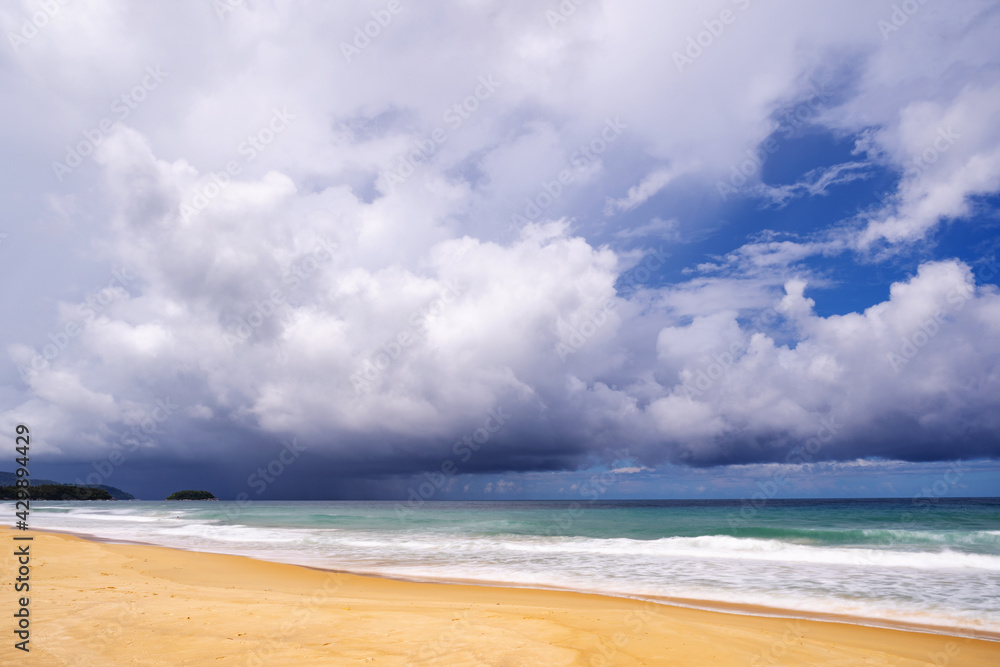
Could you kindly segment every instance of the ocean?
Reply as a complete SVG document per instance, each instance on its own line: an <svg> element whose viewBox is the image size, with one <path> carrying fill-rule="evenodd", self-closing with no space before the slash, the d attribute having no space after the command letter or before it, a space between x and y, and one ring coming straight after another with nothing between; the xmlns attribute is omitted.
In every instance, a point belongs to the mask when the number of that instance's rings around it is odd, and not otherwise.
<svg viewBox="0 0 1000 667"><path fill-rule="evenodd" d="M477 582L600 593L713 609L734 605L757 605L756 613L793 616L850 615L870 625L927 626L947 633L1000 638L1000 499L922 499L894 500L771 500L757 508L740 501L649 500L639 501L427 502L417 508L391 501L217 502L32 502L31 527L90 535L113 541L135 541L190 550L232 554L343 571L425 581Z"/></svg>

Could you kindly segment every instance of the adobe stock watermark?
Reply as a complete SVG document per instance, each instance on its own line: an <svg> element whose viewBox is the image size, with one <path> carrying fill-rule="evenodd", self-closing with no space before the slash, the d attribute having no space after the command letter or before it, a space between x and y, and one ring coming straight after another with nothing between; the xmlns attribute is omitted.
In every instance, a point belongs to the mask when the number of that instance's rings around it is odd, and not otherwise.
<svg viewBox="0 0 1000 667"><path fill-rule="evenodd" d="M912 503L915 508L923 508L924 512L954 490L958 485L961 479L968 470L959 461L950 463L947 470L936 480L932 484L922 487L921 491L912 498ZM915 519L907 513L901 517L901 523L910 524Z"/></svg>
<svg viewBox="0 0 1000 667"><path fill-rule="evenodd" d="M949 150L961 136L953 130L952 126L948 124L947 128L939 127L935 137L927 148L916 155L905 165L904 178L914 179L939 159L941 155Z"/></svg>
<svg viewBox="0 0 1000 667"><path fill-rule="evenodd" d="M754 667L789 664L786 657L789 646L797 644L809 630L800 619L785 621L785 631L780 638L775 639L766 650L751 657L750 664Z"/></svg>
<svg viewBox="0 0 1000 667"><path fill-rule="evenodd" d="M338 593L343 586L345 574L326 572L322 587L315 588L311 594L297 596L295 606L283 612L282 621L274 629L276 633L266 633L262 640L266 644L254 648L246 660L247 667L268 667L277 663L272 656L278 650L288 648L288 638Z"/></svg>
<svg viewBox="0 0 1000 667"><path fill-rule="evenodd" d="M887 19L880 19L876 21L876 26L879 30L884 40L888 40L892 34L898 31L912 18L928 0L904 0L902 3L892 5L892 10Z"/></svg>
<svg viewBox="0 0 1000 667"><path fill-rule="evenodd" d="M7 36L13 50L17 53L41 32L60 12L62 7L67 4L70 0L40 0L38 3L39 9L21 20L18 32L8 31Z"/></svg>
<svg viewBox="0 0 1000 667"><path fill-rule="evenodd" d="M948 324L948 318L951 313L960 311L974 295L974 287L966 285L949 291L946 296L946 301L950 306L947 311L938 310L932 316L921 321L917 328L901 338L900 344L887 353L887 359L890 366L897 374L916 357L921 350ZM974 272L975 281L980 284L990 280L999 272L994 256L979 259L975 264L976 268Z"/></svg>
<svg viewBox="0 0 1000 667"><path fill-rule="evenodd" d="M939 310L933 316L922 321L918 329L903 338L899 347L887 353L888 363L897 375L916 355L924 347L935 337L942 327L947 324L947 317L944 311ZM964 297L962 297L956 310L960 309L964 303ZM954 291L948 294L949 300L958 293Z"/></svg>
<svg viewBox="0 0 1000 667"><path fill-rule="evenodd" d="M574 325L560 316L556 323L559 334L559 341L555 350L564 363L568 357L583 348L590 339L610 321L610 315L618 306L618 297L611 297L598 307L589 312ZM664 252L662 244L643 260L641 264L623 273L615 283L633 289L649 281L658 269L662 267L670 254Z"/></svg>
<svg viewBox="0 0 1000 667"><path fill-rule="evenodd" d="M587 1L585 0L560 0L555 10L551 9L545 11L545 17L550 29L554 30L558 26L568 21L572 15L576 13L577 9Z"/></svg>
<svg viewBox="0 0 1000 667"><path fill-rule="evenodd" d="M151 92L157 89L168 75L158 66L146 66L145 73L140 82L114 100L109 107L114 116L101 119L95 128L89 128L82 131L84 138L73 145L67 145L63 162L53 161L51 166L58 181L62 182L65 177L83 163L83 158L92 155L96 149L114 128L116 123L125 121L148 97Z"/></svg>
<svg viewBox="0 0 1000 667"><path fill-rule="evenodd" d="M112 278L106 286L98 291L87 296L82 311L82 317L72 319L66 322L57 330L48 334L48 342L43 345L40 352L32 346L32 355L27 365L19 364L17 368L22 381L28 384L38 373L48 369L52 362L56 360L75 338L81 334L88 324L92 322L118 299L129 296L126 285L137 277L125 266L120 270L112 270Z"/></svg>
<svg viewBox="0 0 1000 667"><path fill-rule="evenodd" d="M442 121L447 124L447 128L437 127L428 136L414 141L413 148L398 159L395 171L385 171L385 184L391 187L404 183L407 178L414 174L419 166L426 163L448 139L450 133L457 130L479 109L481 104L490 99L503 84L491 74L478 77L478 82L471 94L456 102L446 109L442 115Z"/></svg>
<svg viewBox="0 0 1000 667"><path fill-rule="evenodd" d="M543 534L550 537L568 531L575 521L583 512L584 504L591 505L595 503L612 487L619 481L621 473L614 471L618 468L627 467L632 463L628 448L613 451L615 458L608 471L593 475L579 486L578 491L579 497L587 499L582 502L573 501L563 510L550 516Z"/></svg>
<svg viewBox="0 0 1000 667"><path fill-rule="evenodd" d="M741 341L733 341L727 351L713 355L712 360L696 372L682 371L682 376L684 383L681 390L685 397L693 399L707 391L720 379L727 374L735 363L744 346ZM748 322L746 332L750 335L763 332L782 317L781 313L776 309L779 302L758 313Z"/></svg>
<svg viewBox="0 0 1000 667"><path fill-rule="evenodd" d="M462 293L461 287L448 280L444 280L445 287L438 298L413 312L408 319L409 325L379 347L373 357L367 358L361 363L361 368L350 375L350 380L357 396L372 389L377 381L402 354L404 350L412 345L418 340L421 333L426 330L431 319L442 313L446 306L454 302Z"/></svg>
<svg viewBox="0 0 1000 667"><path fill-rule="evenodd" d="M570 155L569 163L572 168L563 169L549 181L543 179L540 184L540 191L536 195L527 197L524 201L525 205L520 214L516 213L511 215L511 224L516 229L536 220L564 193L564 189L575 182L577 175L573 170L582 171L598 160L611 144L615 142L629 126L620 120L620 116L605 119L605 125L596 137L581 145Z"/></svg>
<svg viewBox="0 0 1000 667"><path fill-rule="evenodd" d="M87 634L85 638L76 636L75 632L67 631L67 627L75 624L74 617L70 615L59 619L52 618L40 632L39 643L43 646L66 667L89 667L104 661L99 658L115 644L120 644L126 628L133 627L136 619L140 613L137 606L133 600L114 599L102 598L99 622L92 615L89 620L100 623L100 632Z"/></svg>
<svg viewBox="0 0 1000 667"><path fill-rule="evenodd" d="M922 486L920 492L911 497L911 505L914 511L905 511L900 516L898 522L903 531L913 527L918 518L918 513L926 514L944 498L952 493L958 486L962 478L969 469L963 466L962 461L952 461L941 475L932 483ZM883 531L883 535L874 544L880 548L866 549L859 553L856 562L862 564L875 564L881 562L888 554L887 548L894 546L898 542L893 531Z"/></svg>
<svg viewBox="0 0 1000 667"><path fill-rule="evenodd" d="M741 499L741 506L738 514L730 512L727 516L727 522L732 529L744 526L772 499L776 497L783 486L788 486L787 472L781 464L777 469L769 475L769 480L755 482L758 490L749 497ZM785 457L783 464L798 465L814 462L816 457L826 444L830 443L842 429L844 425L837 423L833 414L820 418L820 424L815 436L809 438L801 445L790 450Z"/></svg>
<svg viewBox="0 0 1000 667"><path fill-rule="evenodd" d="M727 8L720 11L716 18L708 19L702 22L703 29L687 37L687 44L683 51L674 51L672 57L679 73L683 74L686 68L693 64L698 59L723 35L727 27L733 25L739 16L731 9ZM752 0L732 0L732 4L736 5L743 12L750 7Z"/></svg>
<svg viewBox="0 0 1000 667"><path fill-rule="evenodd" d="M398 519L405 520L410 517L448 483L450 479L459 473L460 466L452 457L444 460L436 471L423 473L425 480L419 484L408 488L408 497L405 503L397 503L394 509ZM511 415L505 414L502 405L489 410L482 425L454 442L452 452L460 463L467 463L510 419Z"/></svg>
<svg viewBox="0 0 1000 667"><path fill-rule="evenodd" d="M624 629L613 633L608 637L598 636L598 653L591 656L588 664L594 667L605 667L615 664L614 659L634 638L640 635L650 620L656 615L657 604L647 601L635 601L640 605L640 609L630 609L623 618ZM479 635L472 636L473 628L470 610L466 609L454 614L453 623L431 642L422 646L413 661L407 661L407 667L415 667L419 665L437 664L436 660L442 660L450 653L456 650L456 646L470 641L478 641Z"/></svg>
<svg viewBox="0 0 1000 667"><path fill-rule="evenodd" d="M431 661L441 658L450 652L455 650L456 643L467 638L470 630L470 609L464 609L460 612L455 612L452 622L447 629L437 635L432 642L423 642L414 660L406 663L407 667L413 667L434 664Z"/></svg>
<svg viewBox="0 0 1000 667"><path fill-rule="evenodd" d="M231 349L235 348L250 339L258 329L288 305L286 294L282 289L275 288L265 298L253 301L251 308L231 326L230 331L224 334L224 339ZM338 246L331 241L317 238L313 250L308 255L293 262L281 280L290 289L296 288L318 271L323 264L331 261L335 258Z"/></svg>
<svg viewBox="0 0 1000 667"><path fill-rule="evenodd" d="M598 308L586 314L575 326L561 317L557 318L557 329L559 333L559 342L556 347L556 351L561 361L565 362L568 356L580 350L609 320L611 312L617 308L617 299L613 297L608 299Z"/></svg>
<svg viewBox="0 0 1000 667"><path fill-rule="evenodd" d="M942 651L934 652L927 652L927 657L931 663L937 667L945 667L950 664L952 660L958 657L961 653L961 648L957 642L948 640L945 643ZM968 641L966 638L962 641Z"/></svg>
<svg viewBox="0 0 1000 667"><path fill-rule="evenodd" d="M247 477L246 485L255 491L255 495L259 496L284 473L286 469L296 462L301 455L307 448L297 442L297 438L292 438L291 442L282 441L283 447L274 458L265 465L261 466ZM236 495L233 504L224 504L223 512L229 520L235 520L253 500L246 491L242 491Z"/></svg>
<svg viewBox="0 0 1000 667"><path fill-rule="evenodd" d="M220 196L231 183L233 178L241 173L244 166L253 162L280 134L284 132L295 118L284 106L281 110L274 108L271 116L266 124L253 133L247 135L246 139L237 146L237 153L243 158L242 163L238 160L231 160L226 163L225 168L208 174L208 182L196 187L190 197L181 204L179 211L183 220L188 223L192 218L206 209L213 200Z"/></svg>
<svg viewBox="0 0 1000 667"><path fill-rule="evenodd" d="M616 280L616 284L620 284L623 288L634 288L650 281L657 271L665 265L667 259L671 257L671 253L665 252L664 247L660 245L648 255L644 259L640 264L630 269L624 273Z"/></svg>
<svg viewBox="0 0 1000 667"><path fill-rule="evenodd" d="M731 369L743 348L743 343L739 341L733 341L725 352L714 354L711 361L695 373L685 372L685 378L682 387L683 395L690 399L700 396L709 389Z"/></svg>
<svg viewBox="0 0 1000 667"><path fill-rule="evenodd" d="M620 630L611 634L609 642L603 637L598 637L597 654L591 655L588 664L592 667L608 667L618 664L616 658L634 638L640 636L651 619L657 615L658 605L648 601L642 601L640 610L630 610L624 617L625 632Z"/></svg>
<svg viewBox="0 0 1000 667"><path fill-rule="evenodd" d="M163 399L156 399L155 405L144 418L140 420L120 435L118 441L113 444L111 450L103 460L93 461L92 466L95 472L91 473L83 480L77 477L75 483L79 485L92 485L101 484L111 477L116 467L125 463L129 454L133 453L143 445L151 445L156 443L150 436L159 432L159 426L168 420L180 407L167 398Z"/></svg>
<svg viewBox="0 0 1000 667"><path fill-rule="evenodd" d="M383 9L373 10L371 14L373 20L367 22L362 26L355 26L354 37L350 43L342 41L340 45L340 49L348 64L370 45L372 41L381 35L383 30L388 27L403 10L403 4L401 0L389 0Z"/></svg>
<svg viewBox="0 0 1000 667"><path fill-rule="evenodd" d="M829 93L820 89L814 84L810 84L811 98L796 105L781 115L778 126L764 142L755 148L745 150L747 158L736 164L731 165L728 182L719 179L716 184L716 189L722 201L726 202L732 196L739 194L740 189L752 178L758 175L769 158L780 150L782 144L776 136L779 132L786 141L800 128L819 113L829 100Z"/></svg>
<svg viewBox="0 0 1000 667"><path fill-rule="evenodd" d="M223 21L226 17L240 7L245 7L245 0L213 0L213 7L218 18Z"/></svg>

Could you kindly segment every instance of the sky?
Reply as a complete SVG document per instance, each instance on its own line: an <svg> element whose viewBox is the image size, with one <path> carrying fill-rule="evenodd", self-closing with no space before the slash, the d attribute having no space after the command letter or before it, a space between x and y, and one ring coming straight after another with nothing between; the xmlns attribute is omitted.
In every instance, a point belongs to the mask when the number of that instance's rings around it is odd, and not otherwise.
<svg viewBox="0 0 1000 667"><path fill-rule="evenodd" d="M1000 495L1000 41L1000 3L857 0L828 3L740 0L695 3L505 0L294 2L271 0L183 0L169 3L81 0L16 0L0 7L0 135L2 142L0 432L30 426L33 476L116 486L151 500L183 488L205 488L226 499L494 499L925 497Z"/></svg>

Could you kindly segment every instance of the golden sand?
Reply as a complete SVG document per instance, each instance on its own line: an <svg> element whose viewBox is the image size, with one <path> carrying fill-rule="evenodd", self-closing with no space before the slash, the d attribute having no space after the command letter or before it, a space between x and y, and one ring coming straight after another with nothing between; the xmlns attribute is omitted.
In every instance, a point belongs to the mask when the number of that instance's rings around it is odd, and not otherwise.
<svg viewBox="0 0 1000 667"><path fill-rule="evenodd" d="M11 614L18 608L12 584L4 583L0 611L8 619L0 654L2 665L289 665L485 665L511 667L574 665L896 665L1000 665L1000 643L996 642L821 621L794 620L705 611L586 594L480 586L415 583L335 573L241 557L189 552L151 546L94 542L67 535L3 529L0 538L14 546L13 535L31 535L30 654L15 649ZM4 580L13 581L17 566L13 548L4 548Z"/></svg>

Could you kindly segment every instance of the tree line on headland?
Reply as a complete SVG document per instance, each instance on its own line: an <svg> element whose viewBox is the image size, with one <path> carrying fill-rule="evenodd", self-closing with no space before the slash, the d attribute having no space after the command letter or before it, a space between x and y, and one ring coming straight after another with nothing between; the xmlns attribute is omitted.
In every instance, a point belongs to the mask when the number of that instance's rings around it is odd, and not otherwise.
<svg viewBox="0 0 1000 667"><path fill-rule="evenodd" d="M103 489L73 485L55 484L42 484L24 487L8 486L0 486L0 500L20 500L24 499L21 493L26 488L29 500L116 500L109 492Z"/></svg>

